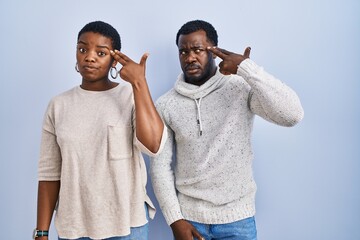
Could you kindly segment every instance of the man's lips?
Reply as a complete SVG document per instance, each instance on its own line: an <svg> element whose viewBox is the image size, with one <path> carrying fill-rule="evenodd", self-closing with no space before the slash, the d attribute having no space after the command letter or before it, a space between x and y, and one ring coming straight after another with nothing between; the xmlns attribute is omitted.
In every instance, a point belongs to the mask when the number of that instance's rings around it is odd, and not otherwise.
<svg viewBox="0 0 360 240"><path fill-rule="evenodd" d="M185 70L186 72L192 74L190 73L195 73L199 71L201 69L200 66L196 65L189 65L185 67Z"/></svg>

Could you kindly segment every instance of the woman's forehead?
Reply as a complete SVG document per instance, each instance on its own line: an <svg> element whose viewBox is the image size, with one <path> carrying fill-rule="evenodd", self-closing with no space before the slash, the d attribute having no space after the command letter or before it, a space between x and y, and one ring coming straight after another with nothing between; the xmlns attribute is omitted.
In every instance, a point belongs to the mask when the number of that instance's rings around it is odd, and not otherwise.
<svg viewBox="0 0 360 240"><path fill-rule="evenodd" d="M87 44L108 45L112 45L112 41L111 38L105 36L99 33L91 32L84 32L86 33L82 33L79 37L78 44L80 43Z"/></svg>

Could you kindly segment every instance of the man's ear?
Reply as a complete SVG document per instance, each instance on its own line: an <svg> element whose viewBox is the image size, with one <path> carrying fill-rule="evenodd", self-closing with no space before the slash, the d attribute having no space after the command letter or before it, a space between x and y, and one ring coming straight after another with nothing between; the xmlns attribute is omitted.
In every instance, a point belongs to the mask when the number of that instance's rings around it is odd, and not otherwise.
<svg viewBox="0 0 360 240"><path fill-rule="evenodd" d="M216 59L217 57L217 55L212 53L213 57L213 59ZM211 46L214 47L218 47L216 46Z"/></svg>
<svg viewBox="0 0 360 240"><path fill-rule="evenodd" d="M209 52L212 56L212 58L214 61L217 57L217 55L209 51Z"/></svg>

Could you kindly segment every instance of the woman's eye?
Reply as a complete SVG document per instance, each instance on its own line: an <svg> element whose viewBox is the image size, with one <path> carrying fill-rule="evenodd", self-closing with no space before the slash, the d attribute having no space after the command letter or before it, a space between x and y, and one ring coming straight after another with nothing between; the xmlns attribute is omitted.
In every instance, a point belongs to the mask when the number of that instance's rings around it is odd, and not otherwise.
<svg viewBox="0 0 360 240"><path fill-rule="evenodd" d="M104 52L98 52L98 55L101 56L105 56L107 54Z"/></svg>
<svg viewBox="0 0 360 240"><path fill-rule="evenodd" d="M79 52L84 53L87 51L83 48L79 48Z"/></svg>

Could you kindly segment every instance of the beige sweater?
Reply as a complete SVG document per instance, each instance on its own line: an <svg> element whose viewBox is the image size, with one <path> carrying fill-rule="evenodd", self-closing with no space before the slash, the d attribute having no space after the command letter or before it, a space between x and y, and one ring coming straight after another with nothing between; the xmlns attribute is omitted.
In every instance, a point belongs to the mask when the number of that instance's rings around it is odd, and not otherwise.
<svg viewBox="0 0 360 240"><path fill-rule="evenodd" d="M150 218L154 216L155 210L146 192L147 172L141 151L152 156L157 155L152 153L139 142L135 135L135 118L133 94L130 84L123 83L110 90L98 92L83 90L78 86L52 99L46 112L43 125L40 159L38 168L39 176L39 181L61 181L61 185L55 220L56 229L61 238L71 238L88 237L96 239L128 235L131 227L141 226L147 223L144 202L149 205ZM160 152L166 139L167 131L165 127L163 134Z"/></svg>

